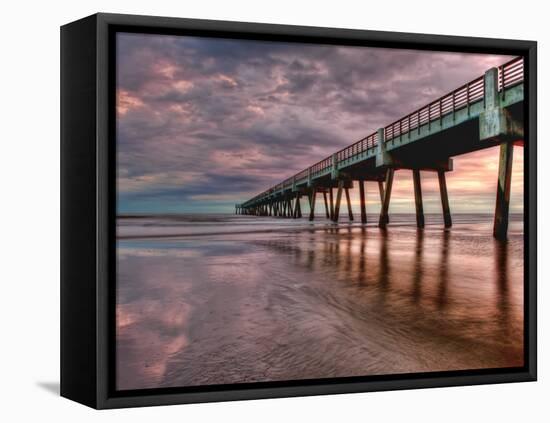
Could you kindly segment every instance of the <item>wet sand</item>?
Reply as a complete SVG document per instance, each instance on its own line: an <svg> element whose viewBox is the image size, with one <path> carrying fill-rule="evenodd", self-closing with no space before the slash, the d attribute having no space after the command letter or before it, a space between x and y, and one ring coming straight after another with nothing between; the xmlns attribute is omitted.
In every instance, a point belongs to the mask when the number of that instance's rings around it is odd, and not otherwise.
<svg viewBox="0 0 550 423"><path fill-rule="evenodd" d="M411 216L394 219L386 232L370 224L366 229L358 225L297 222L279 219L240 216L196 224L185 218L176 223L160 218L153 221L119 221L117 305L117 389L132 389L440 371L523 366L523 234L520 220L512 223L508 242L499 242L492 238L490 216L458 217L452 229L446 232L438 221L417 232Z"/></svg>

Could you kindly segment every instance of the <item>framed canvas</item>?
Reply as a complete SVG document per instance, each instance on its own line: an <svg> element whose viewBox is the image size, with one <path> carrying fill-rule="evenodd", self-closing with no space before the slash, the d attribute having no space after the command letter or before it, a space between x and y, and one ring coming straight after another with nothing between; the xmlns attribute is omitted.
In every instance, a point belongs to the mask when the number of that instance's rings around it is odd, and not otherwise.
<svg viewBox="0 0 550 423"><path fill-rule="evenodd" d="M61 27L61 395L92 407L105 408L389 390L536 380L536 42L525 41L106 14L97 14Z"/></svg>

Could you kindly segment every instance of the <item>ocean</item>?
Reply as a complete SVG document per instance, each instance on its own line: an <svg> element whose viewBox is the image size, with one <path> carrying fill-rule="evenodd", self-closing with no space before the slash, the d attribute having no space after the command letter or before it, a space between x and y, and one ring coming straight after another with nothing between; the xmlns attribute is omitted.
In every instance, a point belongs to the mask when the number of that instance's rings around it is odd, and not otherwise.
<svg viewBox="0 0 550 423"><path fill-rule="evenodd" d="M337 225L318 215L313 223L304 218L298 219L215 214L124 216L117 217L117 248L116 335L117 389L134 389L293 380L523 366L523 215L511 215L508 242L496 241L492 236L492 215L454 214L452 229L444 230L441 215L426 215L426 229L416 230L414 214L392 214L387 230L377 228L378 215L368 215L367 226L343 218Z"/></svg>

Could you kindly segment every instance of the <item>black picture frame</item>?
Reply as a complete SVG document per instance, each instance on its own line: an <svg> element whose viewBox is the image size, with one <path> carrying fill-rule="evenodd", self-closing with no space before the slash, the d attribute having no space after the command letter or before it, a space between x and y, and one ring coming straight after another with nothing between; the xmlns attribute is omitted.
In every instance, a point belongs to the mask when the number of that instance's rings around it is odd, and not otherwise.
<svg viewBox="0 0 550 423"><path fill-rule="evenodd" d="M527 381L535 381L537 376L536 283L536 94L537 42L512 40L294 26L111 14L99 13L68 24L61 28L61 395L96 409L329 394ZM524 103L525 129L524 179L525 289L524 303L525 367L516 369L492 369L314 380L228 385L216 385L191 388L165 388L120 392L113 390L114 364L114 281L113 268L115 249L115 141L115 91L113 38L117 31L163 34L195 35L295 42L406 48L428 50L511 54L524 57L526 99Z"/></svg>

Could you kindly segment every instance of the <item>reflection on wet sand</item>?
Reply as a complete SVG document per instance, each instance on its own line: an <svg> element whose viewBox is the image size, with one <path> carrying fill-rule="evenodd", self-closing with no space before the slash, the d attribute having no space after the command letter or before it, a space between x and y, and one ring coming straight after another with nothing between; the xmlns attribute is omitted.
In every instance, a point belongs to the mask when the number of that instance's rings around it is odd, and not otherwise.
<svg viewBox="0 0 550 423"><path fill-rule="evenodd" d="M119 255L118 312L118 379L119 388L178 386L451 370L521 366L523 362L523 289L522 235L512 235L507 243L495 241L471 224L449 230L397 228L387 230L359 227L311 227L283 234L219 236L200 240L177 239L126 246Z"/></svg>

